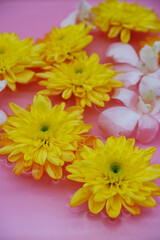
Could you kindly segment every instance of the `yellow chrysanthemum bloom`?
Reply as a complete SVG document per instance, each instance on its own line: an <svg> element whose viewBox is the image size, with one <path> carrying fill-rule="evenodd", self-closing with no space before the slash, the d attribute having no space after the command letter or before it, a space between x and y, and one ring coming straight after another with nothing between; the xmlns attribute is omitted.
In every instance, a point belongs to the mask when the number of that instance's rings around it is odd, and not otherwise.
<svg viewBox="0 0 160 240"><path fill-rule="evenodd" d="M92 41L93 37L87 34L92 30L92 26L85 27L85 23L80 23L80 24L69 26L62 28L59 29L55 27L53 28L52 29L51 33L45 35L45 38L41 40L38 40L37 43L44 43L44 48L41 54L43 59L45 60L47 64L51 65L55 63L55 62L60 63L65 61L66 60L71 60L77 57L83 53L82 49L85 47Z"/></svg>
<svg viewBox="0 0 160 240"><path fill-rule="evenodd" d="M8 87L13 91L17 90L16 89L16 82L25 84L27 83L33 78L34 74L33 68L38 67L44 66L44 62L40 60L40 52L42 49L42 45L38 43L35 47L33 44L33 40L32 38L28 38L21 41L19 39L16 33L1 33L0 36L0 81L4 80L4 78L7 82Z"/></svg>
<svg viewBox="0 0 160 240"><path fill-rule="evenodd" d="M18 175L30 170L32 170L32 174L35 179L40 179L45 170L52 179L60 179L62 176L62 167L64 163L73 161L75 157L74 153L77 149L79 143L81 144L84 137L82 134L88 132L92 126L84 123L81 119L83 118L82 113L83 113L83 109L79 107L71 107L65 110L65 103L61 103L60 105L56 105L52 108L49 98L40 95L34 97L32 106L26 110L13 103L9 103L14 114L8 118L6 123L2 125L2 129L5 131L1 138L0 144L4 146L0 150L0 155L9 154L8 161L15 162L13 170L17 176Z"/></svg>
<svg viewBox="0 0 160 240"><path fill-rule="evenodd" d="M139 150L138 147L133 148L135 141L133 138L128 140L123 136L119 138L115 137L109 137L105 145L104 145L102 141L98 140L94 149L84 146L83 149L79 153L79 158L73 162L73 164L66 167L71 174L72 175L68 175L68 179L84 183L84 184L74 195L71 200L70 205L72 207L76 206L88 201L89 210L95 214L99 213L106 205L106 211L110 217L115 218L120 214L122 206L128 210L131 213L135 215L140 214L140 210L139 206L148 207L156 207L156 202L152 196L160 196L160 189L152 180L158 179L160 176L160 165L150 165L150 160L156 149L153 147Z"/></svg>
<svg viewBox="0 0 160 240"><path fill-rule="evenodd" d="M90 107L92 106L92 102L99 106L104 107L104 101L109 101L110 99L108 94L114 88L122 87L123 83L112 78L116 75L116 72L108 67L111 64L105 64L103 65L99 63L99 57L97 54L93 54L89 57L86 55L69 63L64 63L57 65L49 71L45 73L38 74L39 77L41 77L48 79L40 82L40 86L41 85L46 87L46 89L39 92L40 94L53 95L62 93L62 98L66 99L70 98L72 94L76 97L77 104L83 107L86 105Z"/></svg>
<svg viewBox="0 0 160 240"><path fill-rule="evenodd" d="M140 6L136 3L132 4L126 2L122 2L122 3L118 0L107 0L104 2L100 2L98 7L93 7L92 10L95 15L96 16L94 21L95 25L99 26L103 32L108 32L108 37L111 38L117 37L120 33L121 42L125 43L129 42L131 33L132 30L140 32L145 32L158 33L160 30L160 21L157 16L153 11L152 9L148 9L144 6Z"/></svg>

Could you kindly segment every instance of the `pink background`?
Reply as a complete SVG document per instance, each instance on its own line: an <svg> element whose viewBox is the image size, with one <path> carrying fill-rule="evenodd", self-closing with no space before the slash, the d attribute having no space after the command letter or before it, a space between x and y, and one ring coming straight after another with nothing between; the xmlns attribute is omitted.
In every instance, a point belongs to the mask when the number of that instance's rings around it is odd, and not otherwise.
<svg viewBox="0 0 160 240"><path fill-rule="evenodd" d="M0 240L74 240L99 240L160 240L160 198L157 198L157 207L153 209L148 209L142 208L142 214L139 216L132 216L124 210L116 220L111 220L104 211L97 215L90 214L86 204L76 208L71 209L68 204L70 199L73 194L81 185L70 181L65 178L59 181L54 181L45 175L40 181L36 181L28 174L21 176L15 176L11 171L11 165L2 156L0 159ZM35 39L44 36L44 34L50 31L53 26L59 26L59 24L70 12L74 10L79 0L61 0L57 1L51 0L20 0L0 0L0 32L15 32L19 35L21 39L30 36ZM7 113L11 113L7 103L12 101L24 107L29 103L32 103L32 99L36 91L40 89L36 83L25 86L18 85L18 91L14 93L7 89L0 94L0 109L4 109ZM107 40L105 34L97 34L95 39L87 49L88 53L95 52L100 54L102 62L105 62L104 51L111 41ZM86 108L84 116L85 122L93 124L94 126L92 133L98 136L103 137L97 126L97 119L102 109L93 107L93 109ZM159 154L159 145L160 133L152 144L143 146L137 143L141 147L147 147L153 145L157 147L157 151L152 159L152 163L160 163ZM160 12L160 0L142 0L138 3L146 4L149 7L155 8L157 13ZM135 45L139 38L144 36L139 34L133 37L132 43ZM61 102L61 97L52 98L53 104ZM95 6L98 1L88 1ZM73 101L68 100L67 105L73 104ZM113 40L118 42L118 39Z"/></svg>

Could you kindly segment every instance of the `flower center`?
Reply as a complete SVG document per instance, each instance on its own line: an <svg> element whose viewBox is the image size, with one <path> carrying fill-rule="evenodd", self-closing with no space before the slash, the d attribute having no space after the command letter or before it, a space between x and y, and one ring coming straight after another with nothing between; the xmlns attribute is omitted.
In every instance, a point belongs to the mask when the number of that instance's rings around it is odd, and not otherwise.
<svg viewBox="0 0 160 240"><path fill-rule="evenodd" d="M42 125L41 131L45 132L48 131L49 127L44 125L43 127Z"/></svg>
<svg viewBox="0 0 160 240"><path fill-rule="evenodd" d="M114 163L110 165L110 169L113 173L117 174L120 170L121 168L119 164L118 163Z"/></svg>
<svg viewBox="0 0 160 240"><path fill-rule="evenodd" d="M75 69L75 72L76 74L83 73L83 69L79 68L80 69Z"/></svg>
<svg viewBox="0 0 160 240"><path fill-rule="evenodd" d="M154 94L152 90L148 90L145 95L144 97L143 95L143 99L147 101L152 101L154 97Z"/></svg>

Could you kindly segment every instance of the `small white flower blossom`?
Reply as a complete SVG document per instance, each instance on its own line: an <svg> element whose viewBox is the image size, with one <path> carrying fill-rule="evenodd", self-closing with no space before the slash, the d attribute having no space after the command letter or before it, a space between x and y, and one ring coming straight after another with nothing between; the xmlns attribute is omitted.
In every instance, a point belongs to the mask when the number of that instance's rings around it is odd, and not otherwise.
<svg viewBox="0 0 160 240"><path fill-rule="evenodd" d="M65 19L61 22L60 27L65 27L69 25L73 25L79 22L83 22L87 25L88 25L92 24L94 19L94 15L92 11L91 10L91 6L87 1L83 0L81 0L78 4L77 10L76 10L73 12ZM94 26L93 27L94 29Z"/></svg>
<svg viewBox="0 0 160 240"><path fill-rule="evenodd" d="M129 87L135 85L145 76L151 73L157 72L159 69L159 58L158 54L160 51L160 41L156 41L153 46L146 45L140 50L139 57L133 47L129 44L117 43L112 44L109 48L106 53L106 57L113 57L113 58L118 65L115 66L115 70L116 70L123 73L118 74L116 78L117 78L117 80L123 81L125 87Z"/></svg>
<svg viewBox="0 0 160 240"><path fill-rule="evenodd" d="M143 144L151 142L156 136L159 130L160 120L160 98L155 95L153 91L150 90L141 96L141 95L138 96L134 91L124 88L119 88L121 89L116 89L112 97L112 99L118 100L122 105L117 105L113 107L108 108L101 113L98 121L100 129L104 132L106 136L120 136L124 135L127 137L133 137Z"/></svg>

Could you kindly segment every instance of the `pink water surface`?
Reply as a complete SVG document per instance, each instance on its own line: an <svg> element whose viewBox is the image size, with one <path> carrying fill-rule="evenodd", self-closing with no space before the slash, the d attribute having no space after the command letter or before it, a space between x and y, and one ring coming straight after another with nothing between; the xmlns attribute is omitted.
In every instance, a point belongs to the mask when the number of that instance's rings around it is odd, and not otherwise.
<svg viewBox="0 0 160 240"><path fill-rule="evenodd" d="M35 181L30 175L16 176L11 172L11 165L5 161L4 165L4 158L0 157L0 240L91 240L160 240L160 198L157 198L157 207L153 209L148 209L142 208L142 214L139 216L132 216L124 210L116 220L109 219L104 211L97 215L90 214L86 204L71 210L68 203L73 194L81 185L65 179L58 181L54 181L45 175L40 181ZM59 24L70 12L74 10L79 0L54 0L0 0L0 32L16 32L22 38L30 36L35 39L41 37L54 26L59 26ZM32 103L32 99L34 95L40 88L36 83L25 86L18 85L18 90L15 94L8 89L0 93L0 109L4 109L7 113L11 113L8 103L12 101L24 107L29 103ZM88 53L96 52L100 54L102 62L105 62L104 51L108 46L111 41L107 40L104 34L95 34L96 39L87 48ZM85 122L93 124L94 126L92 133L100 137L104 137L97 127L97 119L102 109L93 107L93 109L86 108L84 116ZM143 146L137 143L141 147L147 147L153 145L157 147L157 151L152 159L152 163L160 163L160 133L152 144ZM156 12L160 14L160 0L142 0L138 3L146 4L149 7L155 8ZM135 44L142 35L139 34L133 37L132 43ZM61 102L61 97L52 98L53 104ZM94 5L99 1L88 1ZM73 104L73 101L68 100L67 105ZM113 40L118 42L118 39ZM128 2L135 2L131 0Z"/></svg>

